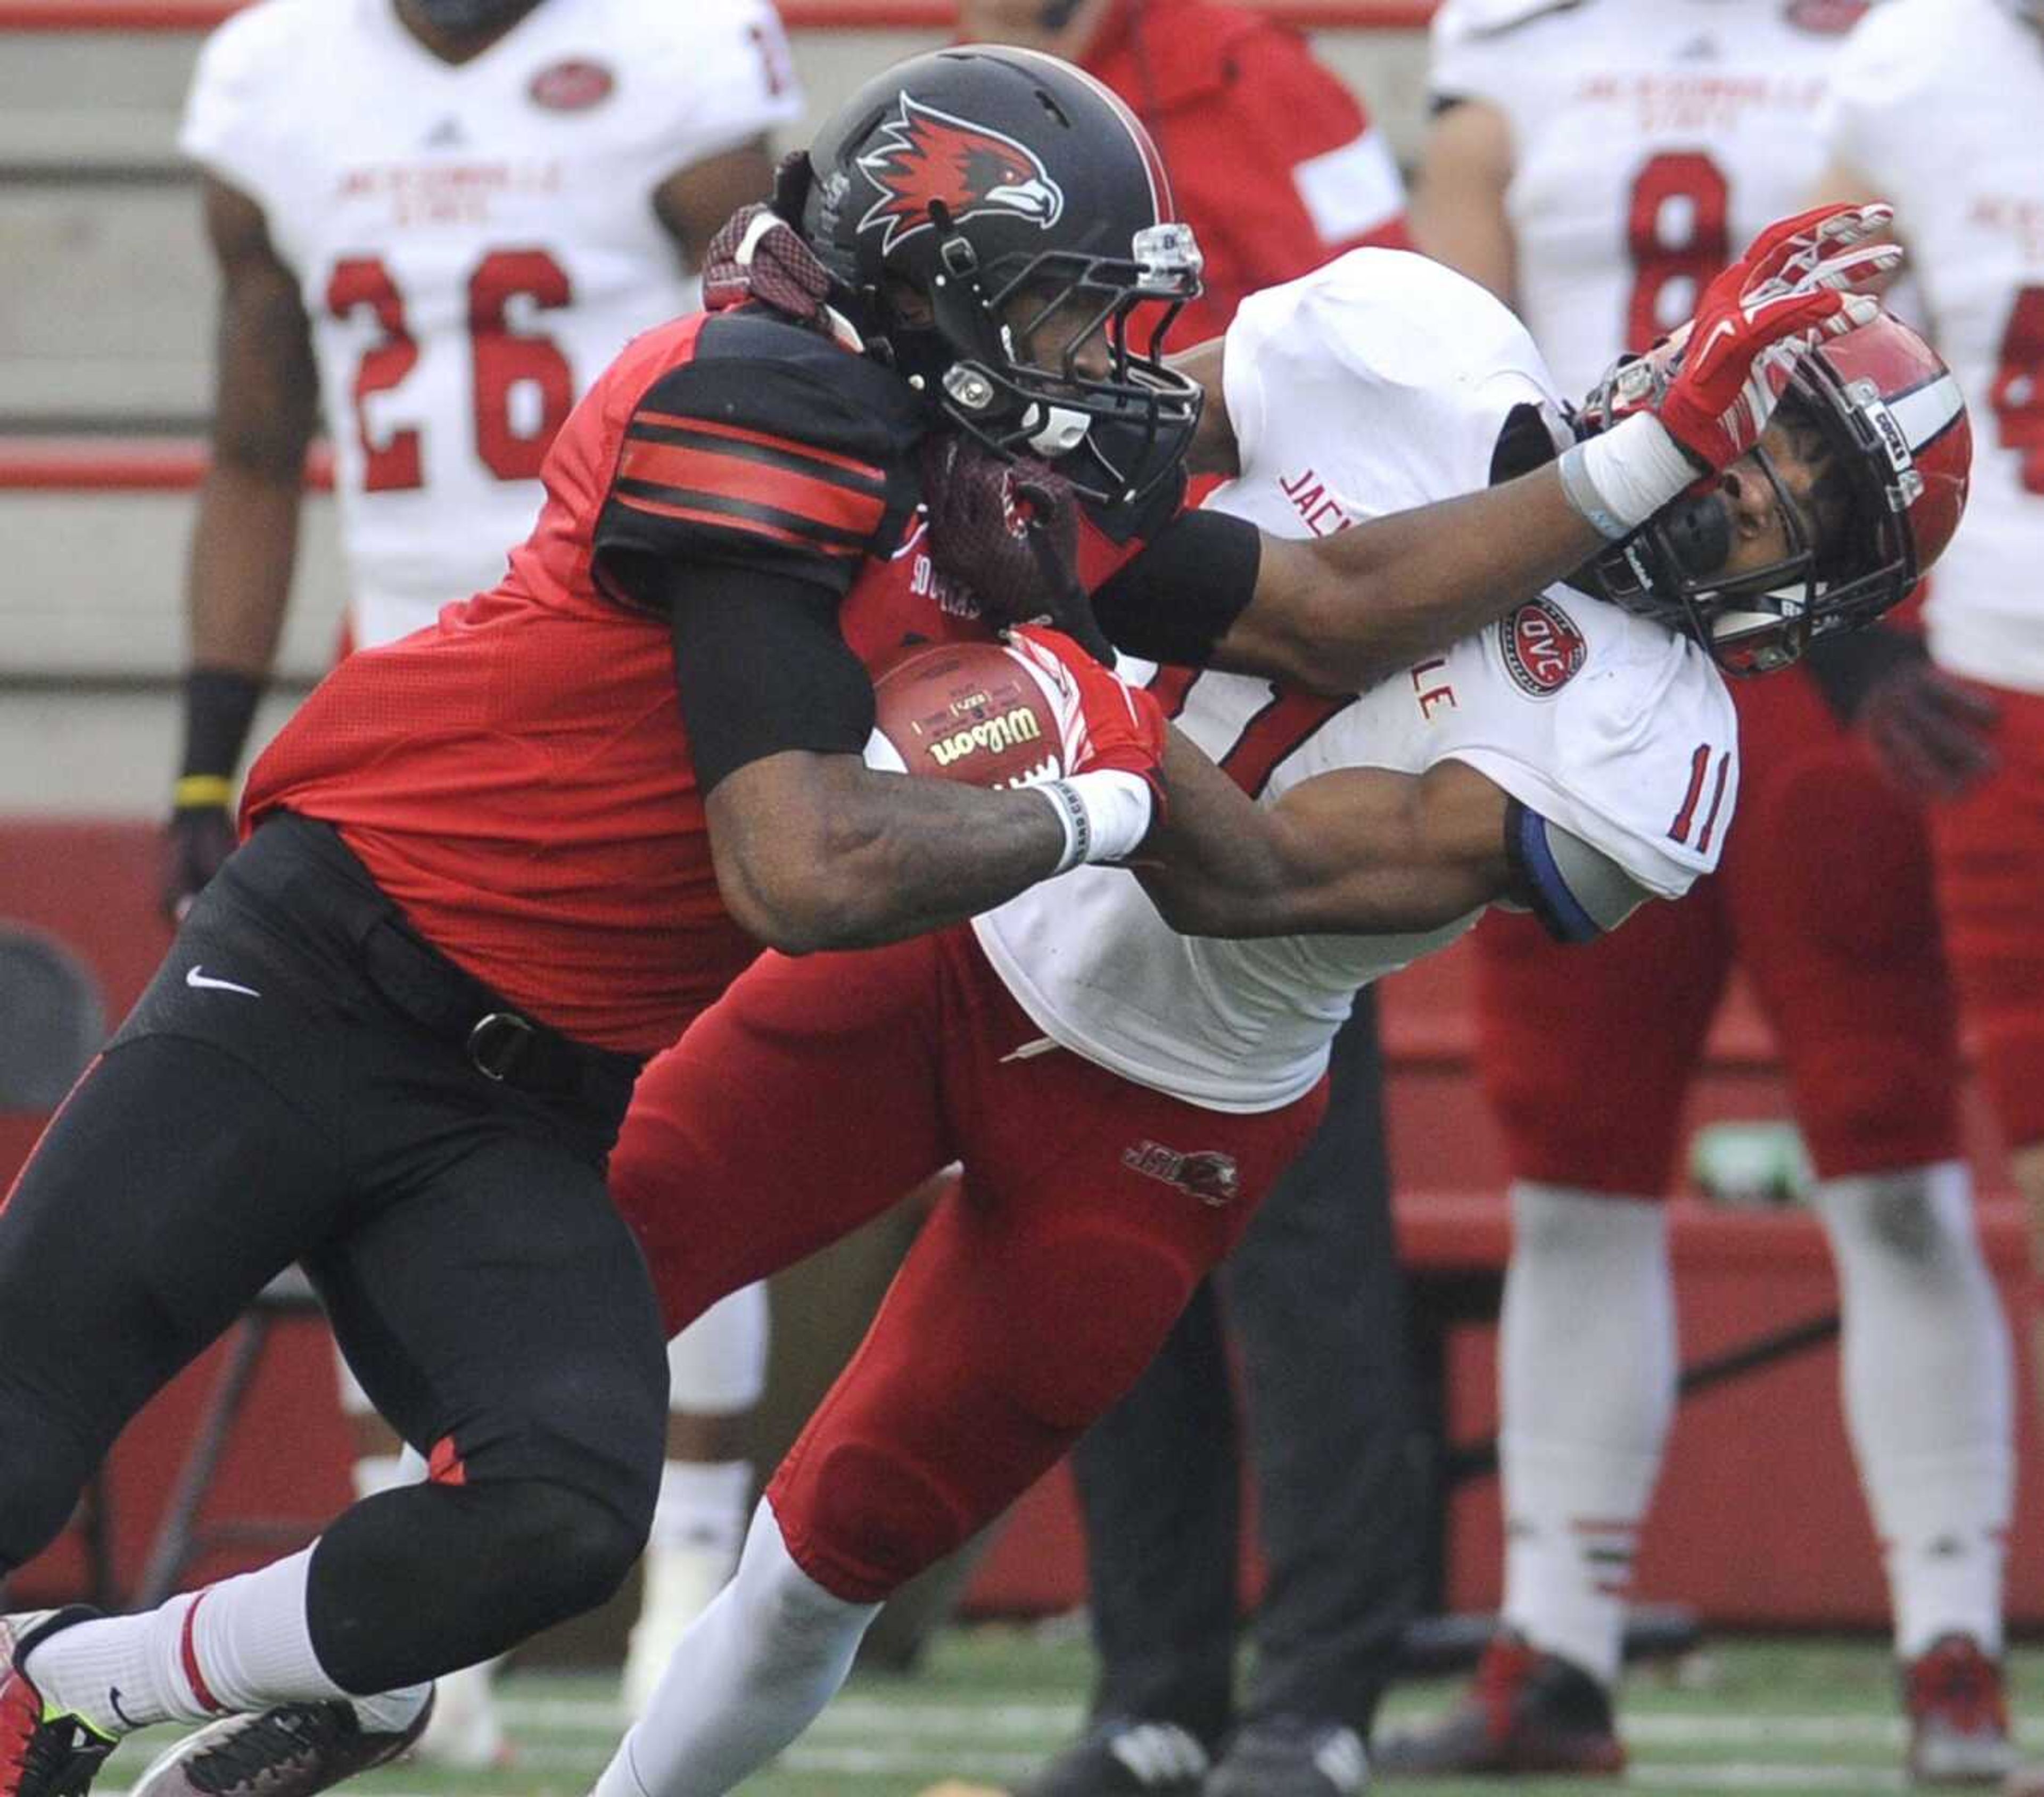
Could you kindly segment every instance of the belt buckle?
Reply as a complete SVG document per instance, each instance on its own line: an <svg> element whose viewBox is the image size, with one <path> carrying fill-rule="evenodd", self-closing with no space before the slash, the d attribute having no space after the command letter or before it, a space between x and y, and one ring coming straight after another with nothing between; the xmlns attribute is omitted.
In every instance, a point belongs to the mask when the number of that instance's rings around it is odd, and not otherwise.
<svg viewBox="0 0 2044 1797"><path fill-rule="evenodd" d="M466 1047L472 1065L487 1078L501 1083L517 1070L536 1037L530 1022L514 1012L494 1012L480 1018L469 1033Z"/></svg>

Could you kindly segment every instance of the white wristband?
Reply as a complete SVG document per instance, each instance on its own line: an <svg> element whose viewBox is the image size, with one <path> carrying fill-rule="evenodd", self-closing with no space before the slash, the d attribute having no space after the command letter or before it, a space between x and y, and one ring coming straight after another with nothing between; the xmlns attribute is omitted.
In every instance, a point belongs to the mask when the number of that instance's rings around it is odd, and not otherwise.
<svg viewBox="0 0 2044 1797"><path fill-rule="evenodd" d="M1148 831L1153 816L1154 795L1149 784L1136 774L1120 770L1099 770L1031 786L1051 804L1065 829L1066 846L1053 874L1061 874L1081 863L1119 861L1135 851Z"/></svg>
<svg viewBox="0 0 2044 1797"><path fill-rule="evenodd" d="M1563 452L1558 469L1565 493L1573 505L1599 533L1615 542L1625 537L1701 478L1698 469L1656 417L1642 412Z"/></svg>

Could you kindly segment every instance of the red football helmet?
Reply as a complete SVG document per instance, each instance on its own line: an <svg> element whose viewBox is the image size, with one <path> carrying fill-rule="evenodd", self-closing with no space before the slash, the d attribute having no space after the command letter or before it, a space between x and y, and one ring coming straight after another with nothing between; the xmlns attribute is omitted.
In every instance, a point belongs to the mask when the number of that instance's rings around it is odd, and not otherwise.
<svg viewBox="0 0 2044 1797"><path fill-rule="evenodd" d="M1972 452L1969 423L1957 382L1938 353L1914 332L1884 313L1869 324L1824 342L1799 363L1783 392L1780 418L1812 423L1842 471L1852 499L1844 526L1817 543L1764 446L1751 457L1774 489L1789 540L1786 555L1764 567L1720 578L1731 542L1728 510L1715 490L1677 501L1593 564L1597 586L1612 600L1693 636L1728 673L1755 674L1789 665L1820 635L1869 624L1904 599L1950 542L1965 507ZM1595 429L1631 406L1619 399L1616 369L1587 401L1584 421ZM1629 365L1628 393L1639 384L1638 363Z"/></svg>

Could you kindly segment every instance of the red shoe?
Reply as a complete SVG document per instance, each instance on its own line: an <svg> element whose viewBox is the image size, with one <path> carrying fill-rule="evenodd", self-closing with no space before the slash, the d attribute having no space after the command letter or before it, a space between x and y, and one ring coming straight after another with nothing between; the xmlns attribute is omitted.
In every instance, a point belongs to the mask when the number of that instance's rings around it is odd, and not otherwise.
<svg viewBox="0 0 2044 1797"><path fill-rule="evenodd" d="M75 1714L50 1707L21 1665L33 1649L56 1630L94 1617L97 1613L80 1606L58 1611L23 1613L0 1618L0 1797L83 1797L117 1741Z"/></svg>
<svg viewBox="0 0 2044 1797"><path fill-rule="evenodd" d="M1392 1737L1372 1750L1373 1768L1386 1776L1414 1777L1535 1773L1612 1776L1625 1769L1626 1752L1616 1732L1609 1695L1589 1673L1561 1657L1537 1650L1513 1633L1496 1636L1481 1657L1471 1693L1455 1711L1427 1730Z"/></svg>
<svg viewBox="0 0 2044 1797"><path fill-rule="evenodd" d="M1907 1766L1913 1782L1931 1786L1997 1784L2015 1772L2018 1760L2010 1736L2001 1664L1985 1655L1972 1637L1955 1634L1941 1638L1924 1653L1902 1668L1903 1699L1911 1730Z"/></svg>

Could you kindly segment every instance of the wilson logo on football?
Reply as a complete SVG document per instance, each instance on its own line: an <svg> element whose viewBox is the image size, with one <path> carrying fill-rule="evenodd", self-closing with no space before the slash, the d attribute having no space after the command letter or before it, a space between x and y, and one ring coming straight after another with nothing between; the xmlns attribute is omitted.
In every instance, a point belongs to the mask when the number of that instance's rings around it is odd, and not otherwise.
<svg viewBox="0 0 2044 1797"><path fill-rule="evenodd" d="M882 255L916 232L932 228L928 210L933 201L941 202L955 223L986 215L1010 215L1047 230L1061 218L1066 197L1039 157L1025 145L1001 133L921 104L904 94L897 117L884 124L880 144L858 159L857 166L881 194L859 221L859 231L883 230Z"/></svg>
<svg viewBox="0 0 2044 1797"><path fill-rule="evenodd" d="M1506 668L1516 685L1531 697L1544 699L1559 690L1582 667L1587 655L1586 640L1565 611L1551 601L1540 597L1520 605L1502 620L1499 628L1500 645Z"/></svg>
<svg viewBox="0 0 2044 1797"><path fill-rule="evenodd" d="M576 111L594 106L608 98L614 90L615 79L611 71L601 63L584 59L570 59L551 65L533 75L528 86L529 98L540 106L558 111Z"/></svg>
<svg viewBox="0 0 2044 1797"><path fill-rule="evenodd" d="M1033 711L1025 705L998 713L933 740L928 749L931 758L939 767L947 767L971 754L984 752L1002 754L1024 743L1040 739L1043 732Z"/></svg>

